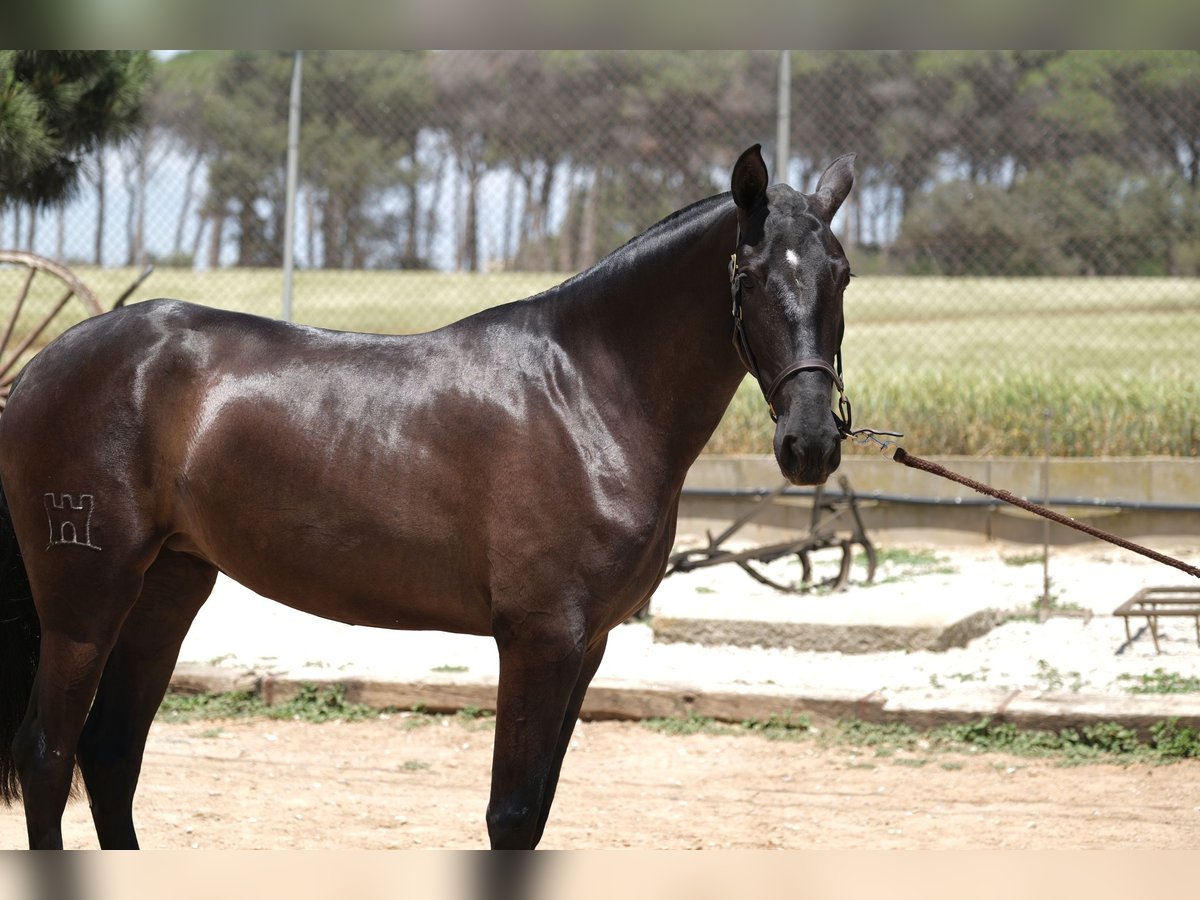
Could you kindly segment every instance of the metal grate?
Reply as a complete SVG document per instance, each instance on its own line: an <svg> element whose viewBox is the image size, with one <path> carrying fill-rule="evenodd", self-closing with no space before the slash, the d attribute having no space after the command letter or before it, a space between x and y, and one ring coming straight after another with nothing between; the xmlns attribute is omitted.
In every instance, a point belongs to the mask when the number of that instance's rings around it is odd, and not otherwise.
<svg viewBox="0 0 1200 900"><path fill-rule="evenodd" d="M1113 614L1124 618L1127 640L1132 643L1129 620L1134 616L1145 616L1157 652L1161 652L1157 625L1159 617L1192 617L1195 623L1198 645L1200 645L1200 586L1180 586L1176 587L1147 587L1140 590L1114 610Z"/></svg>

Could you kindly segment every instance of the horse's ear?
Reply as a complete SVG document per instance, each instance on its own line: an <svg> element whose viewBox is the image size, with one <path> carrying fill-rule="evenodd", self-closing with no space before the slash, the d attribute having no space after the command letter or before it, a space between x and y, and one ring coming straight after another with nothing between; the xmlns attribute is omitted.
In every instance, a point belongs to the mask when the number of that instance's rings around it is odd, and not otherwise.
<svg viewBox="0 0 1200 900"><path fill-rule="evenodd" d="M830 223L852 188L854 180L854 162L856 154L850 153L839 157L832 162L821 175L815 193L811 196L817 212L827 224Z"/></svg>
<svg viewBox="0 0 1200 900"><path fill-rule="evenodd" d="M731 179L731 190L735 203L741 210L748 212L754 209L764 200L768 181L767 167L762 157L760 144L755 144L741 154L734 167Z"/></svg>

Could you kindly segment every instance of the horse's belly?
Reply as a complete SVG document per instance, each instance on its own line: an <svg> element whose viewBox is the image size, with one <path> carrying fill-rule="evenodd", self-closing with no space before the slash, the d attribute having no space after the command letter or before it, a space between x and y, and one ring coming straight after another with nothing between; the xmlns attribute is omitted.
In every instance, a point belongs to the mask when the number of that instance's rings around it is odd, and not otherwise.
<svg viewBox="0 0 1200 900"><path fill-rule="evenodd" d="M206 528L178 532L168 539L166 547L205 558L230 577L263 596L302 611L352 624L401 629L430 629L473 634L491 633L488 599L470 574L472 563L453 551L454 539L430 544L421 535L360 525L315 525L308 521L287 518L266 522L248 516L239 521L225 521L216 533Z"/></svg>

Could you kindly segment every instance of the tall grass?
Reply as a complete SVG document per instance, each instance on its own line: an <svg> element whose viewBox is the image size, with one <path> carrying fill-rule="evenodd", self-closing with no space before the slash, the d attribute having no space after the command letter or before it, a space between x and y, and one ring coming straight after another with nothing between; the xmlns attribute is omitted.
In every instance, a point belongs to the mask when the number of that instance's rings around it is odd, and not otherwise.
<svg viewBox="0 0 1200 900"><path fill-rule="evenodd" d="M1094 373L1003 371L994 373L896 370L873 376L848 374L847 392L853 400L855 425L905 432L904 446L921 455L1040 456L1045 450L1045 410L1050 410L1050 453L1055 456L1084 457L1163 455L1181 457L1200 457L1200 365L1195 372L1170 378L1147 378L1119 372L1102 377ZM749 378L744 381L706 450L717 453L769 453L775 432L757 385Z"/></svg>
<svg viewBox="0 0 1200 900"><path fill-rule="evenodd" d="M1045 412L1050 412L1050 453L1057 456L1200 456L1200 281L1193 279L1038 279L858 278L846 292L845 384L854 406L855 424L906 432L905 446L918 453L993 456L1025 456L1044 453ZM722 453L769 453L774 432L756 384L746 379L707 449Z"/></svg>

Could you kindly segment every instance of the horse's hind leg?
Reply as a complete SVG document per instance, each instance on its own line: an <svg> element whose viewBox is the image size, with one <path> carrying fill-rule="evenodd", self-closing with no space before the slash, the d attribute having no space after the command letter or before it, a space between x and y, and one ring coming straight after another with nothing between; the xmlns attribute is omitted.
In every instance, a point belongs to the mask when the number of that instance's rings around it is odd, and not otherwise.
<svg viewBox="0 0 1200 900"><path fill-rule="evenodd" d="M40 659L27 714L13 741L13 756L21 783L30 848L62 848L61 817L71 790L78 740L112 646L125 615L140 589L140 578L135 571L101 575L82 568L70 574L30 578L41 621Z"/></svg>
<svg viewBox="0 0 1200 900"><path fill-rule="evenodd" d="M138 845L131 813L148 732L168 685L182 643L195 616L211 592L218 571L210 564L186 555L164 550L147 572L140 597L127 618L110 655L79 742L78 759L88 793L100 845L104 849L135 849Z"/></svg>

